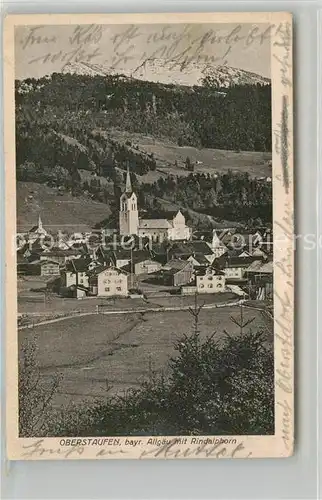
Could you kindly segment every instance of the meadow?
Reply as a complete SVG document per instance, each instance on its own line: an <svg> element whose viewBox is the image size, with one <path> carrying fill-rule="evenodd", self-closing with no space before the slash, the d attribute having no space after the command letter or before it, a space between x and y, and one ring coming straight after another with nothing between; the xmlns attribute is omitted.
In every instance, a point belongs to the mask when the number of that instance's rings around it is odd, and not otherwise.
<svg viewBox="0 0 322 500"><path fill-rule="evenodd" d="M77 404L83 401L92 401L97 398L102 398L108 394L124 393L129 387L137 387L153 372L163 372L166 376L169 357L175 355L174 343L193 330L193 321L188 311L173 312L145 313L114 315L99 314L90 316L69 318L58 323L36 326L31 329L19 330L19 346L34 339L37 345L36 357L42 380L48 381L56 374L61 374L62 378L59 389L52 403L57 406L67 405L72 401ZM239 327L231 321L231 317L239 318L240 307L232 306L218 309L202 309L199 320L199 328L202 339L212 334L220 342L226 335L225 331L234 336L241 334ZM268 342L273 340L270 326L262 313L258 310L243 308L244 320L255 318L249 327L255 331L262 329L267 333Z"/></svg>

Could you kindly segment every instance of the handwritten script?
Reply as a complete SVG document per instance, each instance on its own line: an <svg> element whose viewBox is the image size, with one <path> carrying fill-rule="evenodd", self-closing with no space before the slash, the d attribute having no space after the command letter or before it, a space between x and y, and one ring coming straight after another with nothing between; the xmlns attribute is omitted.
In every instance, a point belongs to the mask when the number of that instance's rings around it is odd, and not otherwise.
<svg viewBox="0 0 322 500"><path fill-rule="evenodd" d="M203 25L188 24L179 27L171 24L156 27L155 31L147 30L141 25L124 25L117 29L113 27L113 33L109 33L107 25L71 25L69 35L64 38L63 49L61 39L55 34L47 35L47 26L36 26L28 27L26 33L20 41L20 47L27 55L27 60L29 65L52 63L60 64L62 70L70 63L78 62L107 64L112 69L121 69L131 65L134 74L148 62L157 59L162 59L163 63L182 70L196 63L201 63L205 66L216 64L226 65L229 61L229 56L234 49L247 50L255 45L262 46L276 31L281 29L280 25L253 25L245 31L245 25L237 24L232 28L226 30L214 28L205 30ZM109 54L109 60L104 56Z"/></svg>
<svg viewBox="0 0 322 500"><path fill-rule="evenodd" d="M207 458L247 458L251 456L251 452L247 450L243 442L233 445L224 445L219 443L214 445L204 444L193 447L180 447L177 442L177 437L165 445L150 448L148 447L139 453L138 458L142 459L147 458ZM67 459L80 458L83 454L88 456L89 446L78 446L58 447L52 448L45 445L45 439L37 439L28 444L23 444L22 458L50 458L57 457ZM129 453L125 447L121 447L117 449L111 449L104 447L100 447L100 449L94 451L94 458L102 458L108 455L112 457L124 456Z"/></svg>
<svg viewBox="0 0 322 500"><path fill-rule="evenodd" d="M282 439L286 450L291 450L293 445L293 339L294 293L293 259L294 251L294 231L293 200L291 195L290 168L290 130L289 123L290 91L293 83L290 76L291 64L291 28L289 23L284 23L279 26L273 46L276 50L273 55L279 69L279 79L282 90L280 111L281 115L280 120L273 132L275 154L280 158L281 172L277 174L276 180L284 189L284 200L278 207L278 217L275 221L276 241L278 253L278 257L275 262L275 267L278 272L278 278L274 292L277 313L275 318L276 328L275 337L279 351L276 362L276 384L280 391L281 396L277 398L277 407L282 413Z"/></svg>

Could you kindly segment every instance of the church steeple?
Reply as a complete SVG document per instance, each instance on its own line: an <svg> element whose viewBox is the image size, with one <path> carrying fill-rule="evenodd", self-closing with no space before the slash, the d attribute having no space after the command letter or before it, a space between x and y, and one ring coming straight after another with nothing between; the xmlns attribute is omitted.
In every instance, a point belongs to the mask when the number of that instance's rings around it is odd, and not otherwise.
<svg viewBox="0 0 322 500"><path fill-rule="evenodd" d="M43 226L40 214L39 213L38 222L38 229L41 230L43 229Z"/></svg>
<svg viewBox="0 0 322 500"><path fill-rule="evenodd" d="M129 165L127 165L127 169L126 182L126 186L125 193L132 193L132 187L130 175L129 169Z"/></svg>
<svg viewBox="0 0 322 500"><path fill-rule="evenodd" d="M130 176L129 165L127 166L126 183L125 190L121 196L120 201L119 223L120 235L134 235L138 234L139 221L138 212L137 201L137 197L132 188L131 180Z"/></svg>

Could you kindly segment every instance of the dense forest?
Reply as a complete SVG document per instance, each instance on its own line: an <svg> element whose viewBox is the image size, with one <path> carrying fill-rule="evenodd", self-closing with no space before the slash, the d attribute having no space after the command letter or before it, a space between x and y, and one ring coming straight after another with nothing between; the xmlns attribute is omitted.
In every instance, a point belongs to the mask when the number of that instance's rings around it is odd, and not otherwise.
<svg viewBox="0 0 322 500"><path fill-rule="evenodd" d="M112 201L117 209L118 199L123 183L123 171L130 162L141 208L154 209L150 199L162 198L175 203L216 217L240 220L260 218L264 223L270 221L272 200L271 183L249 178L248 174L235 174L231 173L214 176L195 174L190 158L186 159L186 169L191 172L187 177L175 177L161 178L153 184L137 183L137 177L157 168L154 155L140 151L130 140L122 144L109 136L109 129L116 128L132 133L138 132L158 138L167 138L181 146L207 147L237 151L271 151L271 89L270 85L236 86L226 89L220 89L209 85L202 87L187 87L154 83L131 79L120 76L109 77L54 74L49 77L16 81L16 162L17 180L39 182L69 190L74 195L85 194L105 203L111 203L111 193L105 185L101 185L100 176L108 180L113 186ZM91 180L83 181L80 171L89 171L92 175Z"/></svg>
<svg viewBox="0 0 322 500"><path fill-rule="evenodd" d="M251 178L247 173L236 174L228 170L227 174L212 176L208 174L191 173L186 177L176 176L170 176L165 179L161 178L153 184L144 184L140 186L140 199L142 207L147 194L163 200L167 200L186 208L190 208L197 212L209 214L218 219L225 219L243 222L250 226L255 223L260 226L271 222L272 206L272 183Z"/></svg>
<svg viewBox="0 0 322 500"><path fill-rule="evenodd" d="M162 137L167 137L176 140L178 144L232 150L271 151L271 89L270 85L242 86L234 86L221 93L220 89L209 86L191 88L172 85L167 85L113 76L108 77L53 74L51 78L45 77L38 80L30 79L16 83L16 103L18 112L23 108L31 113L33 118L45 128L54 121L60 132L70 135L77 119L84 120L84 115L92 114L95 121L95 126L110 127L120 127L125 130Z"/></svg>

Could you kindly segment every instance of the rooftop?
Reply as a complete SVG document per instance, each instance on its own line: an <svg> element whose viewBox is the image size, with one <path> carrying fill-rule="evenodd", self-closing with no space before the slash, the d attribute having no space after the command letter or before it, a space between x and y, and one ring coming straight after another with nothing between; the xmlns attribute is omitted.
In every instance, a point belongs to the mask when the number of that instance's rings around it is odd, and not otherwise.
<svg viewBox="0 0 322 500"><path fill-rule="evenodd" d="M166 219L140 219L139 222L139 228L142 229L168 229L172 227L172 224Z"/></svg>

